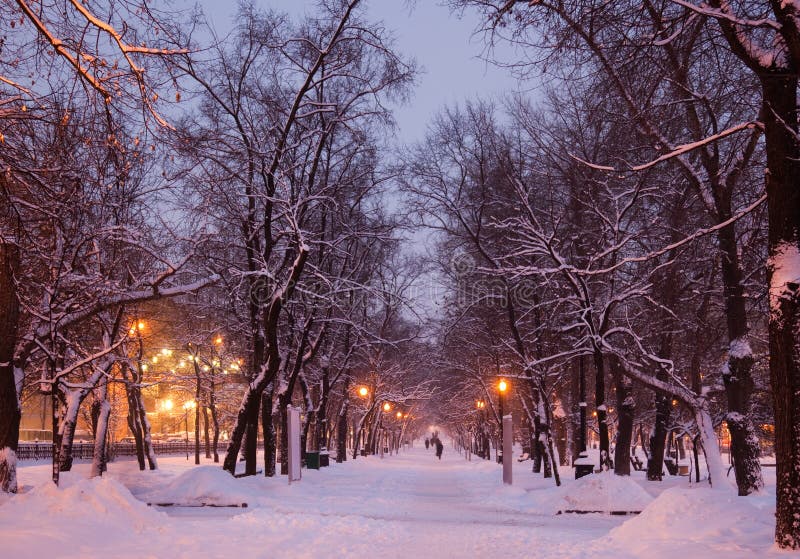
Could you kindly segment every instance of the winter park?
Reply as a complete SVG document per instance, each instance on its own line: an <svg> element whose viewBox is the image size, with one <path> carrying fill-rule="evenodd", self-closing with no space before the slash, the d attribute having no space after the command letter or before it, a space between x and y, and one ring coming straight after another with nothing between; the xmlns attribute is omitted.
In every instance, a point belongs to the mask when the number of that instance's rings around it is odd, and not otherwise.
<svg viewBox="0 0 800 559"><path fill-rule="evenodd" d="M239 0L2 0L0 50L0 558L266 557L735 558L794 556L800 545L800 0Z"/></svg>

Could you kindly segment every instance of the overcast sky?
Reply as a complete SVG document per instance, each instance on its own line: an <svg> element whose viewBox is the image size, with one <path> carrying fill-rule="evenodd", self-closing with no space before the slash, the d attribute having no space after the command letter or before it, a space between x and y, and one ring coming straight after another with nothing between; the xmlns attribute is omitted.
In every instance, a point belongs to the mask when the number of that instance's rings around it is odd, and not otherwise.
<svg viewBox="0 0 800 559"><path fill-rule="evenodd" d="M480 96L501 95L518 87L508 70L494 67L479 58L484 50L481 37L472 35L480 20L474 12L467 12L462 17L452 14L435 0L417 0L411 8L405 0L368 0L366 4L370 20L381 20L396 35L398 51L415 59L423 71L409 104L396 109L396 118L399 128L399 139L404 142L420 141L431 118L442 106ZM230 29L236 10L236 3L217 0L201 0L201 6L220 34ZM298 14L312 11L315 6L314 0L254 0L257 6Z"/></svg>

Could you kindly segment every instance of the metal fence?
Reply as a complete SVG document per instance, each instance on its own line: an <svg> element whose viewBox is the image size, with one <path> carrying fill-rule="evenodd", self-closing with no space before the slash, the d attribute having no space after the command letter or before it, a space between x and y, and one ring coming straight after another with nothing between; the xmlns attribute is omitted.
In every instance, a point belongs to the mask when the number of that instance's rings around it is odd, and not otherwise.
<svg viewBox="0 0 800 559"><path fill-rule="evenodd" d="M17 452L17 460L52 460L52 442L35 442L33 443L20 443ZM166 455L193 454L195 450L194 442L177 441L169 442L154 442L153 447L156 455ZM125 457L136 456L136 445L132 442L117 442L109 445L109 459L112 460L116 457ZM89 460L93 457L94 444L90 442L74 442L73 447L73 458L77 460L85 459ZM217 447L220 454L224 453L227 449L228 442L220 442ZM201 454L205 454L205 446L201 442L200 449Z"/></svg>

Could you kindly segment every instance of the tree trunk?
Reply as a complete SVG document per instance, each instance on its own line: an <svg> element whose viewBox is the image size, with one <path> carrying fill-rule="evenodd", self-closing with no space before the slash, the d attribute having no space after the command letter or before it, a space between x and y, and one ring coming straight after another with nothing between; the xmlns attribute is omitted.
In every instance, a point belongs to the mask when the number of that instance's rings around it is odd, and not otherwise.
<svg viewBox="0 0 800 559"><path fill-rule="evenodd" d="M555 438L555 446L559 461L559 465L564 466L571 464L570 463L569 455L570 457L569 425L570 421L566 416L557 417L553 416L554 425L552 431Z"/></svg>
<svg viewBox="0 0 800 559"><path fill-rule="evenodd" d="M292 401L285 399L285 393L279 396L279 407L278 411L280 426L279 449L280 447L280 475L288 475L288 431L287 427L288 423L288 407Z"/></svg>
<svg viewBox="0 0 800 559"><path fill-rule="evenodd" d="M667 430L667 425L670 419L672 404L672 400L671 396L661 391L656 390L655 393L656 409L655 422L651 436L649 445L650 449L647 468L647 479L651 481L661 481L663 478L664 456L666 446ZM660 370L656 379L666 381L666 373Z"/></svg>
<svg viewBox="0 0 800 559"><path fill-rule="evenodd" d="M700 441L703 447L705 457L709 475L709 482L714 489L723 490L726 485L727 473L722 461L721 455L719 449L719 444L708 407L707 402L703 401L701 405L694 409L695 420L699 433Z"/></svg>
<svg viewBox="0 0 800 559"><path fill-rule="evenodd" d="M218 414L215 399L215 394L212 387L212 390L210 396L210 410L213 429L213 438L212 443L213 459L214 463L219 463L219 456L218 447L220 431Z"/></svg>
<svg viewBox="0 0 800 559"><path fill-rule="evenodd" d="M754 385L751 373L754 359L748 340L748 326L744 290L742 286L734 224L720 230L717 235L722 255L721 264L726 312L727 328L730 346L728 360L723 372L723 379L727 398L728 410L726 420L731 436L731 450L739 495L744 496L759 490L763 487L763 482L759 460L760 453L758 439L751 416L751 397ZM731 216L722 214L719 219L727 219Z"/></svg>
<svg viewBox="0 0 800 559"><path fill-rule="evenodd" d="M195 464L198 465L200 464L200 416L201 406L198 400L195 400L196 404L194 408L195 415L194 420L194 437L195 443L194 448L195 460Z"/></svg>
<svg viewBox="0 0 800 559"><path fill-rule="evenodd" d="M274 477L276 470L276 447L275 442L276 436L273 418L274 416L272 390L268 389L263 392L261 403L261 412L262 430L264 441L264 475L267 477Z"/></svg>
<svg viewBox="0 0 800 559"><path fill-rule="evenodd" d="M761 77L764 107L762 113L765 126L765 137L767 160L766 186L769 218L768 245L769 259L767 269L770 305L769 336L770 359L769 364L775 418L776 488L776 543L783 548L800 549L800 434L800 307L800 205L800 146L797 139L797 77L792 74L769 74Z"/></svg>
<svg viewBox="0 0 800 559"><path fill-rule="evenodd" d="M257 450L258 434L259 410L258 399L256 402L248 411L245 440L245 471L245 476L256 475L257 471Z"/></svg>
<svg viewBox="0 0 800 559"><path fill-rule="evenodd" d="M632 385L631 380L624 376L618 366L614 366L614 358L612 358L613 373L616 387L617 409L617 433L614 460L614 471L616 475L630 475L630 453L633 436L634 414L634 402L632 392Z"/></svg>
<svg viewBox="0 0 800 559"><path fill-rule="evenodd" d="M310 410L306 409L306 418L303 424L301 432L301 440L300 444L301 452L301 456L304 460L309 449L311 451L319 450L315 447L317 440L312 429L312 425L316 422L315 414L314 410Z"/></svg>
<svg viewBox="0 0 800 559"><path fill-rule="evenodd" d="M16 493L18 488L16 473L16 455L18 447L21 412L13 359L16 345L19 311L19 305L16 289L15 276L19 267L19 251L18 246L0 238L0 492Z"/></svg>
<svg viewBox="0 0 800 559"><path fill-rule="evenodd" d="M577 364L573 380L571 384L572 388L572 419L571 423L573 435L572 436L572 460L577 459L580 454L586 451L587 447L587 420L586 413L587 409L585 375L584 356L582 355L577 358Z"/></svg>
<svg viewBox="0 0 800 559"><path fill-rule="evenodd" d="M345 397L338 415L336 443L337 445L337 453L336 462L341 463L347 460L347 445L348 423L348 415L349 401L345 395ZM350 386L346 384L346 390Z"/></svg>
<svg viewBox="0 0 800 559"><path fill-rule="evenodd" d="M605 401L605 361L602 351L599 347L595 347L593 352L595 368L595 404L596 408L599 440L600 460L600 467L605 470L609 469L610 458L610 445L607 421L607 407Z"/></svg>
<svg viewBox="0 0 800 559"><path fill-rule="evenodd" d="M277 327L283 303L290 298L302 273L309 249L303 245L300 250L284 287L273 292L266 314L263 330L266 334L268 343L268 359L262 363L256 360L263 348L255 347L254 367L258 367L258 376L249 384L247 392L239 409L224 463L223 468L234 476L242 439L245 438L246 475L255 475L257 462L257 434L262 394L269 383L273 381L279 368L281 360L278 346ZM260 311L260 306L250 312Z"/></svg>
<svg viewBox="0 0 800 559"><path fill-rule="evenodd" d="M111 406L107 399L107 381L103 380L95 393L95 401L92 406L92 415L94 426L94 444L92 466L91 465L90 477L99 477L106 471L107 457L107 444L108 422L111 410Z"/></svg>
<svg viewBox="0 0 800 559"><path fill-rule="evenodd" d="M59 461L59 468L61 472L70 471L73 461L73 449L74 437L80 406L84 398L82 391L71 389L64 387L65 394L63 394L62 399L67 404L64 408L64 416L60 417L59 426L60 438Z"/></svg>
<svg viewBox="0 0 800 559"><path fill-rule="evenodd" d="M538 448L538 452L541 458L543 474L543 478L549 478L553 477L553 467L558 467L550 459L548 455L545 442L541 439L545 436L542 433L536 441L536 447Z"/></svg>
<svg viewBox="0 0 800 559"><path fill-rule="evenodd" d="M207 406L203 406L202 414L203 416L204 440L205 453L205 457L210 460L211 457L210 427L209 415Z"/></svg>
<svg viewBox="0 0 800 559"><path fill-rule="evenodd" d="M262 377L259 382L250 385L237 414L237 419L230 440L222 468L235 476L236 466L244 438L245 446L246 468L245 475L254 475L256 471L257 431L258 419L262 395L267 384L266 378ZM255 424L256 430L252 429Z"/></svg>
<svg viewBox="0 0 800 559"><path fill-rule="evenodd" d="M546 460L544 445L541 440L542 432L542 426L541 417L538 411L539 405L539 395L538 390L532 378L529 382L531 389L532 404L534 412L532 417L529 422L532 430L530 455L533 462L532 469L532 473L541 473L543 460ZM551 477L546 475L544 477Z"/></svg>
<svg viewBox="0 0 800 559"><path fill-rule="evenodd" d="M147 460L149 469L152 470L157 470L157 460L151 437L151 428L149 420L147 416L140 390L138 390L138 396L139 412L141 419L144 452Z"/></svg>
<svg viewBox="0 0 800 559"><path fill-rule="evenodd" d="M316 416L318 424L317 435L317 447L320 453L328 454L328 403L330 390L329 367L325 366L322 370L322 385L320 399L320 403L317 410Z"/></svg>
<svg viewBox="0 0 800 559"><path fill-rule="evenodd" d="M145 458L143 440L143 427L139 415L139 407L136 394L137 389L130 380L125 383L128 410L127 421L129 429L134 439L136 451L136 455L140 470L145 470Z"/></svg>

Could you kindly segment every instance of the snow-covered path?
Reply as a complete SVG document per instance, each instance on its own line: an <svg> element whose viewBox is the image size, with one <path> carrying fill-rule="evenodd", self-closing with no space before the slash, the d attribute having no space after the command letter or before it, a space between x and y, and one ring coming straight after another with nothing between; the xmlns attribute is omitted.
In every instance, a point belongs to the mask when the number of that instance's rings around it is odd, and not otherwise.
<svg viewBox="0 0 800 559"><path fill-rule="evenodd" d="M770 552L770 524L750 522L749 533L719 532L714 524L704 539L684 537L668 525L673 515L647 520L643 514L626 534L627 523L612 537L608 532L631 519L604 515L555 515L564 491L529 471L530 462L515 463L515 486L505 488L500 481L500 467L493 462L477 460L469 462L449 448L440 462L425 448L413 448L397 456L360 458L319 471L303 470L303 481L288 486L285 478L252 477L234 480L214 464L196 468L182 457L161 458L159 471L140 473L133 462L114 462L103 480L85 480L88 468L84 463L65 476L61 489L51 487L48 464L21 467L20 480L26 492L0 503L0 540L3 557L234 558L370 557L416 559L430 557L593 557L602 549L621 559L629 557L698 557L702 556L749 557ZM186 502L194 492L216 491L216 502L248 502L248 508L158 508L145 505L145 500ZM686 506L681 495L674 496L676 509ZM573 484L568 467L564 472L566 486ZM690 518L681 531L685 535L695 522ZM753 516L759 511L744 509L742 514Z"/></svg>

